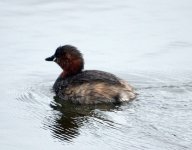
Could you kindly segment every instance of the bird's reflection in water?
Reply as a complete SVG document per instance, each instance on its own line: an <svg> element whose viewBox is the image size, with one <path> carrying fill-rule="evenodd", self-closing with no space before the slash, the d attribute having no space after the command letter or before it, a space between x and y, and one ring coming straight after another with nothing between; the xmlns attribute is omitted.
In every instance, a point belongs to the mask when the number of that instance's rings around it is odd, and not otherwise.
<svg viewBox="0 0 192 150"><path fill-rule="evenodd" d="M75 138L79 135L80 135L79 129L84 125L89 122L89 118L94 117L101 120L105 121L108 119L99 114L94 111L96 110L107 111L111 111L118 110L119 106L117 105L112 104L98 105L78 105L72 104L68 102L65 102L57 97L54 97L54 102L50 104L51 108L52 108L54 113L46 119L50 120L44 125L51 130L52 134L53 137L58 139L64 142L72 142L74 138Z"/></svg>

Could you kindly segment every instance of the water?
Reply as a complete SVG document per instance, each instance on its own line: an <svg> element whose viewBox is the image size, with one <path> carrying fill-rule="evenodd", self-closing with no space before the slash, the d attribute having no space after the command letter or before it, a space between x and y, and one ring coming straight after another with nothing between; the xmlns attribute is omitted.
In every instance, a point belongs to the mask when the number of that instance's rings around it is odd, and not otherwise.
<svg viewBox="0 0 192 150"><path fill-rule="evenodd" d="M122 1L108 0L104 1L98 0L57 1L41 0L26 1L22 0L1 0L0 5L0 53L1 98L0 111L0 149L12 150L57 149L108 149L155 150L186 150L192 148L192 97L192 58L192 42L191 38L192 28L192 2L188 0L170 0L166 1L148 0ZM57 64L45 62L44 58L51 55L57 47L64 44L71 44L77 46L84 55L86 63L85 68L103 70L113 73L128 81L135 87L138 94L137 99L128 104L120 106L76 106L67 104L62 107L58 104L58 100L54 98L51 88L55 80L61 71Z"/></svg>

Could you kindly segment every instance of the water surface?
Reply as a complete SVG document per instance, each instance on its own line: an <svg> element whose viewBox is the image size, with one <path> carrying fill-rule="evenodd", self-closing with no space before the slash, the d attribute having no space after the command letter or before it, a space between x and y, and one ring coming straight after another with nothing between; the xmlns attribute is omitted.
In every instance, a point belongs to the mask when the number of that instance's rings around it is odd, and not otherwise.
<svg viewBox="0 0 192 150"><path fill-rule="evenodd" d="M0 148L10 150L23 149L45 149L49 150L56 149L109 149L120 150L124 149L139 150L169 150L186 150L192 148L192 97L192 50L192 41L191 37L192 29L192 2L188 0L172 0L166 1L148 0L122 1L108 0L91 0L64 1L36 0L31 1L17 0L1 0L0 5L0 53L1 98L0 111ZM45 62L44 58L52 54L57 47L64 44L71 44L77 46L83 53L86 61L85 68L103 70L113 73L128 81L135 87L138 94L137 99L128 104L117 106L110 105L96 106L79 106L67 104L61 107L52 90L52 85L61 71L57 64Z"/></svg>

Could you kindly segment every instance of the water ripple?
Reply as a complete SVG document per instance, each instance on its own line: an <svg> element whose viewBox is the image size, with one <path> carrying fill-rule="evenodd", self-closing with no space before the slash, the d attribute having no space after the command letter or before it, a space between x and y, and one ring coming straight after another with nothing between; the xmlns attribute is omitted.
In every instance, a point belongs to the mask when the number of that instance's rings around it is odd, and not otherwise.
<svg viewBox="0 0 192 150"><path fill-rule="evenodd" d="M175 77L168 77L164 78L162 75L154 76L150 74L148 75L133 74L126 77L136 84L136 90L139 95L138 95L137 99L128 104L116 106L112 105L86 106L76 105L65 103L56 97L54 97L54 93L51 92L51 88L52 82L47 84L39 83L25 89L17 98L17 100L26 104L26 110L28 110L31 115L31 119L41 120L42 124L41 128L47 131L49 131L52 137L63 144L78 143L79 138L85 145L89 146L94 145L99 143L107 148L118 149L155 149L157 145L161 144L163 149L187 149L191 139L190 131L192 131L189 127L192 122L191 113L192 101L191 103L192 88L192 82L188 80L189 78L185 78L179 79ZM84 140L89 139L88 142Z"/></svg>

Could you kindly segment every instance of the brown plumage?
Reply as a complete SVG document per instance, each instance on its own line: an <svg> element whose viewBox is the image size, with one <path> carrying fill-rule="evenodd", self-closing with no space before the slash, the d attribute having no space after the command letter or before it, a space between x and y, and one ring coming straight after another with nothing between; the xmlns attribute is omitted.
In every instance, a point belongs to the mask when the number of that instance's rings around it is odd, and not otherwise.
<svg viewBox="0 0 192 150"><path fill-rule="evenodd" d="M136 97L133 88L125 81L119 78L112 74L103 71L93 70L89 70L83 71L84 65L84 61L82 55L76 47L68 45L66 45L57 48L54 55L45 59L48 61L54 61L64 70L55 82L53 88L59 98L79 104L87 104L110 103L119 103L132 100Z"/></svg>

